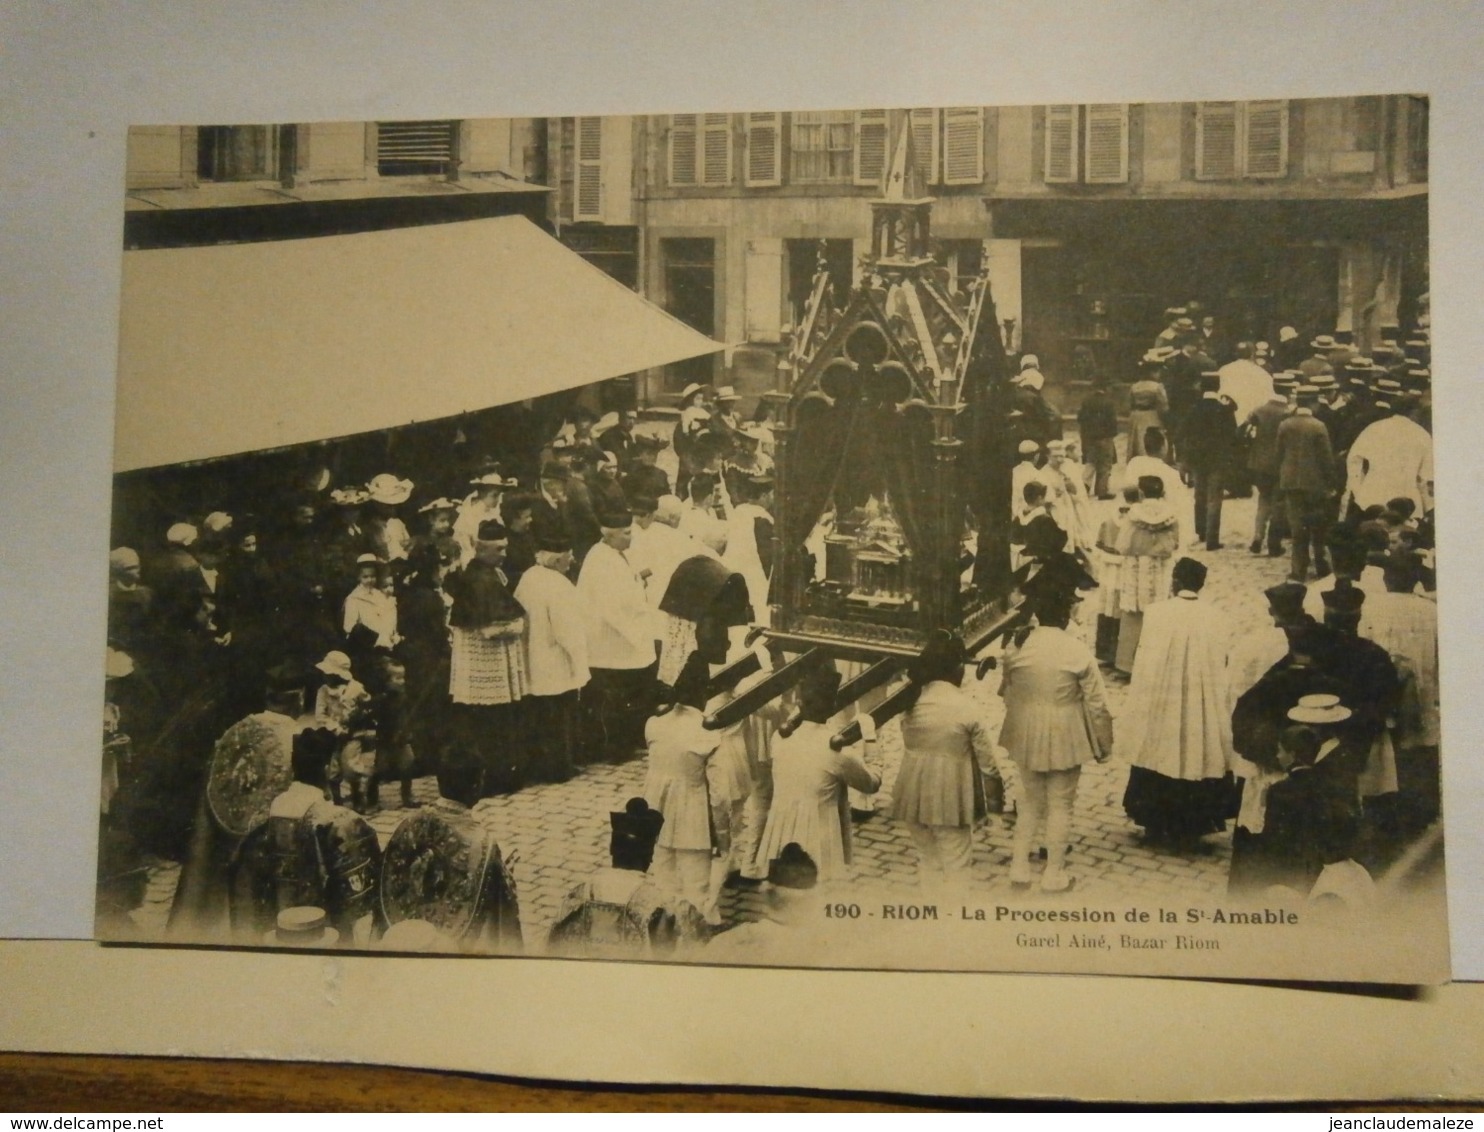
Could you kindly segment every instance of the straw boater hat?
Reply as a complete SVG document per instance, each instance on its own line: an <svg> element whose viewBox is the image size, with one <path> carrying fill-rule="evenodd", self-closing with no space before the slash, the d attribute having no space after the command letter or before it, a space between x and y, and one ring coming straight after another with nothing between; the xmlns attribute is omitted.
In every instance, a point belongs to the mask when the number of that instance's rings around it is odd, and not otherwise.
<svg viewBox="0 0 1484 1132"><path fill-rule="evenodd" d="M1196 329L1195 323L1191 318L1182 316L1176 319L1175 324L1175 328L1179 330L1188 332Z"/></svg>
<svg viewBox="0 0 1484 1132"><path fill-rule="evenodd" d="M1040 446L1036 441L1027 439L1020 442L1018 448L1018 454L1022 456L1034 456L1039 452Z"/></svg>
<svg viewBox="0 0 1484 1132"><path fill-rule="evenodd" d="M342 651L335 650L330 652L319 662L315 666L319 671L327 675L340 677L348 681L353 679L350 657Z"/></svg>
<svg viewBox="0 0 1484 1132"><path fill-rule="evenodd" d="M377 944L378 950L407 953L457 953L457 944L429 921L420 919L408 919L389 926Z"/></svg>
<svg viewBox="0 0 1484 1132"><path fill-rule="evenodd" d="M198 537L198 529L190 523L178 522L170 526L166 532L166 540L168 544L188 547L195 543Z"/></svg>
<svg viewBox="0 0 1484 1132"><path fill-rule="evenodd" d="M1316 694L1302 695L1296 705L1287 712L1287 719L1296 723L1315 725L1338 724L1351 718L1351 710L1341 704L1338 696L1331 694Z"/></svg>
<svg viewBox="0 0 1484 1132"><path fill-rule="evenodd" d="M385 561L376 554L367 552L360 554L356 560L356 565L357 569L369 565L379 568L385 565Z"/></svg>
<svg viewBox="0 0 1484 1132"><path fill-rule="evenodd" d="M1320 373L1309 376L1308 383L1320 391L1327 391L1333 389L1337 384L1335 377L1329 373Z"/></svg>
<svg viewBox="0 0 1484 1132"><path fill-rule="evenodd" d="M131 657L119 650L109 647L106 653L105 675L107 679L119 679L129 676L134 670L134 664Z"/></svg>
<svg viewBox="0 0 1484 1132"><path fill-rule="evenodd" d="M371 501L383 504L394 505L405 503L410 496L414 485L410 480L401 479L390 473L381 473L372 478L367 485L367 495Z"/></svg>
<svg viewBox="0 0 1484 1132"><path fill-rule="evenodd" d="M687 404L696 394L704 390L705 386L699 383L692 382L683 389L680 398L680 403L683 405Z"/></svg>
<svg viewBox="0 0 1484 1132"><path fill-rule="evenodd" d="M264 942L270 945L296 947L327 947L336 945L339 941L339 932L329 925L326 912L320 908L306 905L286 908L277 915L276 928L265 933Z"/></svg>
<svg viewBox="0 0 1484 1132"><path fill-rule="evenodd" d="M1142 361L1151 365L1157 365L1165 363L1175 356L1179 352L1172 346L1158 346L1147 351L1143 357Z"/></svg>
<svg viewBox="0 0 1484 1132"><path fill-rule="evenodd" d="M457 511L460 505L456 502L445 497L440 497L425 504L418 509L419 514L441 511Z"/></svg>
<svg viewBox="0 0 1484 1132"><path fill-rule="evenodd" d="M1310 345L1313 349L1321 351L1330 351L1335 349L1340 345L1332 335L1325 334L1316 336L1316 338L1311 341Z"/></svg>
<svg viewBox="0 0 1484 1132"><path fill-rule="evenodd" d="M469 481L471 486L509 488L515 488L519 482L513 477L509 478L503 476L499 470L484 473L473 478Z"/></svg>
<svg viewBox="0 0 1484 1132"><path fill-rule="evenodd" d="M719 402L727 402L740 400L740 396L735 392L734 386L726 385L716 389L714 395L714 399Z"/></svg>

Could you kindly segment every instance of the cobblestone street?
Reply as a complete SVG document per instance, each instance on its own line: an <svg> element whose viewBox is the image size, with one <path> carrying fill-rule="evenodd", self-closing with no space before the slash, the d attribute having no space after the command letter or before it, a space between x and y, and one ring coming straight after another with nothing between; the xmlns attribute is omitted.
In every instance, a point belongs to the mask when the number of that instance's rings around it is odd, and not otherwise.
<svg viewBox="0 0 1484 1132"><path fill-rule="evenodd" d="M516 794L483 800L474 811L515 864L527 945L543 940L567 891L608 860L608 814L642 791L646 762L641 759L622 766L591 765L568 783L527 787ZM1150 899L1223 893L1230 854L1230 833L1208 837L1203 852L1182 854L1146 848L1121 807L1128 767L1116 759L1084 769L1077 798L1069 867L1078 878L1077 897L1133 892ZM1263 589L1286 576L1287 561L1248 554L1253 501L1233 500L1224 508L1223 551L1186 550L1211 566L1203 599L1219 606L1227 615L1233 638L1266 618ZM914 851L906 829L890 819L891 793L901 749L899 728L893 723L883 728L878 744L883 783L874 814L855 824L853 876L872 888L911 894L917 885ZM975 887L986 895L1007 892L1013 817L995 816L975 834ZM177 871L170 865L155 871L145 905L133 917L146 934L162 934ZM997 731L1003 714L994 670L979 684L969 677L970 692L982 703L992 730ZM754 896L728 890L721 909L728 922L751 918ZM389 807L370 818L384 844L407 811ZM1126 696L1126 684L1117 676L1105 679L1115 723ZM420 802L436 797L436 781L429 776L415 782L415 794ZM385 787L383 797L395 798L395 787Z"/></svg>

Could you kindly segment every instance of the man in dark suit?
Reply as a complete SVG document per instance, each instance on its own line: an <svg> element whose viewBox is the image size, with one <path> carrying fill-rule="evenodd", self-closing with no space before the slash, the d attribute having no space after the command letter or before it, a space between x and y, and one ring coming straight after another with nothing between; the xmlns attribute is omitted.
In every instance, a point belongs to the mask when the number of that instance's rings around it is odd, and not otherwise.
<svg viewBox="0 0 1484 1132"><path fill-rule="evenodd" d="M1326 547L1334 509L1333 497L1338 487L1338 476L1328 431L1313 413L1319 394L1313 386L1303 384L1297 391L1297 408L1278 428L1278 490L1283 500L1293 539L1291 577L1297 581L1307 581L1311 547L1317 577L1325 577L1331 572Z"/></svg>
<svg viewBox="0 0 1484 1132"><path fill-rule="evenodd" d="M1254 528L1250 549L1252 554L1261 554L1265 538L1269 555L1276 558L1283 553L1283 532L1285 525L1282 507L1277 492L1279 463L1278 452L1278 429L1290 413L1285 389L1275 380L1275 391L1272 397L1252 411L1244 425L1249 442L1247 453L1247 471L1258 495Z"/></svg>
<svg viewBox="0 0 1484 1132"><path fill-rule="evenodd" d="M1217 369L1215 361L1203 353L1195 341L1187 339L1178 353L1166 362L1162 376L1166 390L1169 407L1168 419L1170 426L1169 431L1176 448L1174 456L1178 463L1181 457L1179 448L1186 418L1201 397L1201 373Z"/></svg>
<svg viewBox="0 0 1484 1132"><path fill-rule="evenodd" d="M1221 549L1220 532L1225 487L1236 465L1238 433L1234 404L1219 394L1220 374L1211 369L1200 376L1201 395L1185 416L1183 432L1178 442L1181 465L1191 473L1193 482L1196 539L1203 539L1208 550Z"/></svg>
<svg viewBox="0 0 1484 1132"><path fill-rule="evenodd" d="M1108 388L1107 377L1096 376L1079 409L1078 418L1084 460L1094 468L1094 493L1099 500L1114 498L1109 489L1110 472L1117 459L1115 444L1119 429L1116 403Z"/></svg>

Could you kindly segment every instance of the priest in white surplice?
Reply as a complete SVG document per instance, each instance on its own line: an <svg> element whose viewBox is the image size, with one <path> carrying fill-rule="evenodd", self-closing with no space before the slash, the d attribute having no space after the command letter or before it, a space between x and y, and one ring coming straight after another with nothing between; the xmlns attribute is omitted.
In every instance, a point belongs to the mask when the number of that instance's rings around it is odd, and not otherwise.
<svg viewBox="0 0 1484 1132"><path fill-rule="evenodd" d="M1130 777L1124 797L1124 809L1151 841L1190 845L1209 833L1220 831L1233 810L1231 704L1227 679L1225 649L1229 635L1222 613L1198 598L1205 581L1206 567L1192 558L1178 560L1172 574L1173 597L1147 608L1140 645L1133 669L1126 712L1120 719L1115 753L1130 761Z"/></svg>

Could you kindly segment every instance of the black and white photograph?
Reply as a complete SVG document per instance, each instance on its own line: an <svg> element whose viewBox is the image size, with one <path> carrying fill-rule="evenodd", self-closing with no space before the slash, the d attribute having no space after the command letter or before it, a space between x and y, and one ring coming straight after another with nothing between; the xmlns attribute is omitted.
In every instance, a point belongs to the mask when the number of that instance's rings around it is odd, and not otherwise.
<svg viewBox="0 0 1484 1132"><path fill-rule="evenodd" d="M1426 94L1281 99L133 127L127 148L95 927L105 942L884 970L1027 971L1430 984L1449 978L1441 793Z"/></svg>

